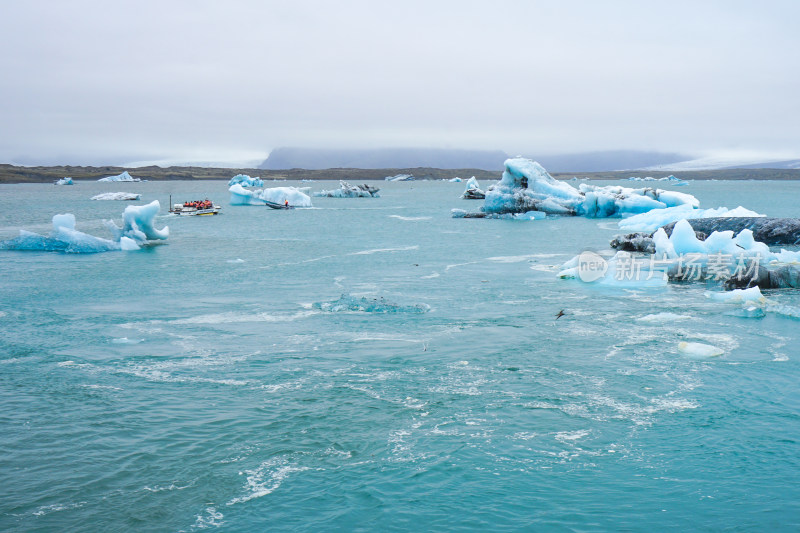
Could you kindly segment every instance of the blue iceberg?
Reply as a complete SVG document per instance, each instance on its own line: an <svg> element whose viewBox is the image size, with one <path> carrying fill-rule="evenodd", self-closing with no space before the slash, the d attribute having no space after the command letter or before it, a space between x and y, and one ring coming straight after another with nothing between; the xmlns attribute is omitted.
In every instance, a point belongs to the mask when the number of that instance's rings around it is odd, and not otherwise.
<svg viewBox="0 0 800 533"><path fill-rule="evenodd" d="M246 190L241 184L234 184L229 188L231 205L265 205L269 202L275 204L283 204L288 200L290 206L295 207L312 207L310 195L306 194L310 191L310 188L283 187L267 188L262 190Z"/></svg>
<svg viewBox="0 0 800 533"><path fill-rule="evenodd" d="M120 175L105 177L97 180L100 182L139 182L142 180L139 178L135 178L130 175L127 171L123 171Z"/></svg>
<svg viewBox="0 0 800 533"><path fill-rule="evenodd" d="M71 177L64 177L54 182L55 185L74 185L74 183Z"/></svg>
<svg viewBox="0 0 800 533"><path fill-rule="evenodd" d="M76 220L74 214L57 214L52 219L53 231L47 236L20 229L20 236L14 239L0 242L0 250L53 251L68 253L95 253L120 250L131 251L140 249L141 245L151 240L166 240L169 233L168 226L160 230L153 227L154 220L160 209L159 201L155 201L143 206L128 206L123 213L123 226L119 227L111 220L104 221L114 236L113 240L93 236L79 231L75 229Z"/></svg>
<svg viewBox="0 0 800 533"><path fill-rule="evenodd" d="M522 157L505 160L505 168L501 180L489 187L486 193L485 202L482 211L486 213L521 213L531 211L540 211L550 214L583 216L590 217L618 217L687 204L693 208L699 207L699 201L693 196L688 194L646 187L635 189L618 186L595 186L585 183L576 188L567 183L556 180L537 162Z"/></svg>
<svg viewBox="0 0 800 533"><path fill-rule="evenodd" d="M263 187L263 180L259 177L252 178L248 175L242 174L238 174L230 179L228 185L231 186L239 183L242 187Z"/></svg>

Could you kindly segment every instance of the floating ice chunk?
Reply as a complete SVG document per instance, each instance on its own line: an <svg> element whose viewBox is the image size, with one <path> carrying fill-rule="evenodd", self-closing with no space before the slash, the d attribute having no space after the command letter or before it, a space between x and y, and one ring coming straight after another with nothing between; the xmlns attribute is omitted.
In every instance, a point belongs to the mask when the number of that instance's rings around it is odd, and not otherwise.
<svg viewBox="0 0 800 533"><path fill-rule="evenodd" d="M761 292L758 286L746 289L737 289L726 292L712 292L708 291L705 293L706 297L712 300L720 302L739 304L762 305L766 304L766 299Z"/></svg>
<svg viewBox="0 0 800 533"><path fill-rule="evenodd" d="M97 180L100 182L139 182L142 180L139 178L135 178L130 175L127 171L123 171L120 175L105 177Z"/></svg>
<svg viewBox="0 0 800 533"><path fill-rule="evenodd" d="M460 177L455 177L451 179L448 181L451 182L459 183L463 181Z"/></svg>
<svg viewBox="0 0 800 533"><path fill-rule="evenodd" d="M715 346L707 344L694 342L684 342L679 342L678 351L688 356L695 358L707 358L719 356L723 354L723 350Z"/></svg>
<svg viewBox="0 0 800 533"><path fill-rule="evenodd" d="M385 181L412 181L415 179L413 175L407 174L399 174L397 175L384 177Z"/></svg>
<svg viewBox="0 0 800 533"><path fill-rule="evenodd" d="M402 305L388 301L384 298L357 298L344 293L338 300L313 304L314 308L330 312L353 311L372 313L404 313L419 314L428 312L430 308L427 304L407 305Z"/></svg>
<svg viewBox="0 0 800 533"><path fill-rule="evenodd" d="M607 260L598 254L591 252L585 252L575 257L563 265L558 277L564 279L579 279L584 282L609 287L623 289L656 289L665 287L667 283L667 277L664 271L651 267L649 263L636 260L629 252L619 251L611 259Z"/></svg>
<svg viewBox="0 0 800 533"><path fill-rule="evenodd" d="M120 242L124 236L138 243L143 243L148 240L164 240L168 238L170 228L166 227L160 230L154 227L155 218L160 209L160 203L156 200L143 206L127 206L123 213L123 226L119 227L112 221L109 220L105 221L107 226ZM126 246L130 246L129 242Z"/></svg>
<svg viewBox="0 0 800 533"><path fill-rule="evenodd" d="M54 182L56 186L57 185L74 185L74 183L71 177L64 177Z"/></svg>
<svg viewBox="0 0 800 533"><path fill-rule="evenodd" d="M366 184L358 185L352 185L345 181L340 180L340 189L326 190L313 193L315 197L355 198L360 197L379 197L379 189Z"/></svg>
<svg viewBox="0 0 800 533"><path fill-rule="evenodd" d="M764 308L759 306L750 305L746 305L740 309L736 309L725 313L726 315L739 317L744 318L762 318L766 316L766 312Z"/></svg>
<svg viewBox="0 0 800 533"><path fill-rule="evenodd" d="M93 196L90 200L106 200L125 201L138 200L141 198L141 194L122 192L117 192L113 193L104 193Z"/></svg>
<svg viewBox="0 0 800 533"><path fill-rule="evenodd" d="M294 207L312 207L311 200L307 193L310 188L282 187L268 188L261 190L246 190L239 184L234 184L229 188L231 205L266 205L267 202L281 204L288 200L290 205Z"/></svg>
<svg viewBox="0 0 800 533"><path fill-rule="evenodd" d="M766 216L739 206L731 210L724 207L705 209L699 209L689 203L680 205L653 210L628 217L619 221L618 226L622 229L628 231L646 231L651 232L670 223L683 219L692 219L726 217L762 217Z"/></svg>
<svg viewBox="0 0 800 533"><path fill-rule="evenodd" d="M235 184L239 184L245 187L263 187L263 183L262 179L258 177L252 178L248 175L242 174L238 174L229 180L228 185L231 186Z"/></svg>

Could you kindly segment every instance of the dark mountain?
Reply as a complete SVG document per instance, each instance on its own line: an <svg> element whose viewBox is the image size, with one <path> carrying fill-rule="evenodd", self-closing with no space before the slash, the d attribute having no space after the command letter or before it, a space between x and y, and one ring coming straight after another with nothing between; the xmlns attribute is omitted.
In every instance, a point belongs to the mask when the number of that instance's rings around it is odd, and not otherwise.
<svg viewBox="0 0 800 533"><path fill-rule="evenodd" d="M603 172L619 170L630 170L675 163L692 159L692 157L683 154L625 150L612 151L579 153L560 155L545 155L530 157L537 161L550 172Z"/></svg>
<svg viewBox="0 0 800 533"><path fill-rule="evenodd" d="M393 149L346 150L297 148L275 148L259 168L273 170L282 170L295 168L310 169L348 168L366 169L426 167L444 169L458 169L471 168L495 171L502 169L503 162L510 156L502 151L397 148ZM550 172L597 172L636 169L685 161L692 158L682 154L624 150L553 155L526 154L526 156L539 162Z"/></svg>
<svg viewBox="0 0 800 533"><path fill-rule="evenodd" d="M509 156L501 151L454 150L446 149L414 149L410 148L351 150L292 148L275 148L259 168L273 170L282 170L295 168L312 169L347 168L367 169L427 167L445 169L473 168L487 170L502 170L504 161Z"/></svg>

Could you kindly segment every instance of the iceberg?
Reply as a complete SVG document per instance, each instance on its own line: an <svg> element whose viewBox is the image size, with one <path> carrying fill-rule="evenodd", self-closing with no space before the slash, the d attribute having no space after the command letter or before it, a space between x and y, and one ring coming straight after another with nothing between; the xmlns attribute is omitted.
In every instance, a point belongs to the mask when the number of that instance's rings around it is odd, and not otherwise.
<svg viewBox="0 0 800 533"><path fill-rule="evenodd" d="M264 185L262 179L258 177L252 178L248 175L242 174L238 174L229 180L228 185L231 186L235 184L239 184L245 187L263 187Z"/></svg>
<svg viewBox="0 0 800 533"><path fill-rule="evenodd" d="M313 194L314 197L352 198L363 197L379 197L378 193L380 189L365 184L359 185L352 185L345 181L340 180L340 188L338 189L318 191Z"/></svg>
<svg viewBox="0 0 800 533"><path fill-rule="evenodd" d="M694 342L680 342L678 346L678 351L688 356L695 358L707 358L720 356L724 353L723 350L715 346L707 344Z"/></svg>
<svg viewBox="0 0 800 533"><path fill-rule="evenodd" d="M800 245L800 218L744 217L725 216L716 218L689 219L689 223L696 231L709 234L715 231L721 231L730 230L738 233L745 229L752 231L754 239L769 245ZM663 227L667 234L671 233L674 224L670 224Z"/></svg>
<svg viewBox="0 0 800 533"><path fill-rule="evenodd" d="M20 236L14 239L0 242L0 250L56 251L66 253L94 253L123 250L128 251L137 250L149 240L166 240L169 233L168 227L158 230L153 226L154 220L160 208L159 202L155 201L143 206L128 206L123 213L123 226L119 227L112 221L105 221L106 226L113 232L114 240L100 238L75 230L76 220L74 214L57 214L52 218L53 230L48 237L21 229Z"/></svg>
<svg viewBox="0 0 800 533"><path fill-rule="evenodd" d="M139 182L142 180L139 178L135 178L130 175L127 171L123 171L120 175L105 177L97 180L100 182Z"/></svg>
<svg viewBox="0 0 800 533"><path fill-rule="evenodd" d="M308 193L311 188L280 187L252 190L247 190L239 184L234 184L229 188L231 205L267 205L267 203L279 204L283 205L287 199L291 207L312 207L311 199Z"/></svg>
<svg viewBox="0 0 800 533"><path fill-rule="evenodd" d="M461 198L464 199L485 199L485 193L480 187L478 182L473 175L467 182L465 190Z"/></svg>
<svg viewBox="0 0 800 533"><path fill-rule="evenodd" d="M74 185L74 183L71 177L64 177L54 182L55 185Z"/></svg>
<svg viewBox="0 0 800 533"><path fill-rule="evenodd" d="M140 200L141 194L122 192L117 192L115 193L104 193L93 196L90 200L110 200L123 201Z"/></svg>
<svg viewBox="0 0 800 533"><path fill-rule="evenodd" d="M501 180L489 187L486 192L484 205L482 211L488 213L517 213L531 211L542 211L549 214L572 215L591 217L618 217L681 205L699 206L699 202L694 196L683 193L650 188L635 189L618 186L596 186L584 183L577 189L568 183L555 180L539 163L523 158L513 158L505 161L505 168Z"/></svg>
<svg viewBox="0 0 800 533"><path fill-rule="evenodd" d="M463 181L462 180L460 177L455 177L451 179L450 178L449 182L459 183Z"/></svg>
<svg viewBox="0 0 800 533"><path fill-rule="evenodd" d="M652 232L665 225L676 222L682 219L694 219L724 217L765 217L765 216L740 206L730 210L725 207L702 209L696 208L688 203L675 206L653 210L628 217L618 221L619 228L626 231L645 231Z"/></svg>
<svg viewBox="0 0 800 533"><path fill-rule="evenodd" d="M412 181L415 179L413 175L407 174L399 174L397 175L384 177L385 181Z"/></svg>

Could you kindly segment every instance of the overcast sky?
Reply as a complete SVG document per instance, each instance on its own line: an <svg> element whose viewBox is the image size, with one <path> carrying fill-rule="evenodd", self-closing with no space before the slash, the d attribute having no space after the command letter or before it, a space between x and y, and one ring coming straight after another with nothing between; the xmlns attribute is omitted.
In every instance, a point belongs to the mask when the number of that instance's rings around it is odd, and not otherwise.
<svg viewBox="0 0 800 533"><path fill-rule="evenodd" d="M0 1L0 162L71 163L154 161L244 162L262 160L273 147L419 147L497 149L529 155L617 149L640 149L697 153L765 152L786 158L800 156L800 9L799 1L480 1L202 1Z"/></svg>

